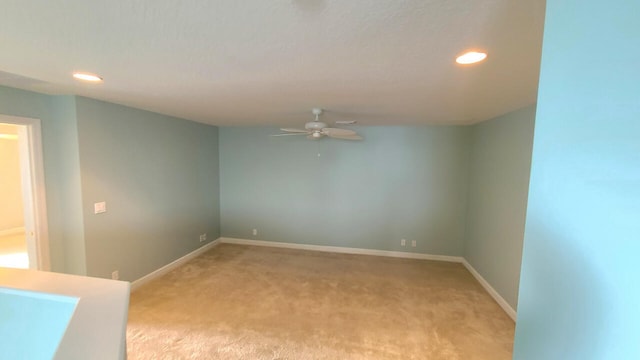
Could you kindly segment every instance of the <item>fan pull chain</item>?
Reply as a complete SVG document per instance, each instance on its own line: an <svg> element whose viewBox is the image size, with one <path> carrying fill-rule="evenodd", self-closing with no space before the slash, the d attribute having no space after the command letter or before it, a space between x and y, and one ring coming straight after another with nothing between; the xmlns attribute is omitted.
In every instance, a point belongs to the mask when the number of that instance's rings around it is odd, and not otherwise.
<svg viewBox="0 0 640 360"><path fill-rule="evenodd" d="M317 147L318 151L317 156L319 159L321 155L320 152L320 144L321 143L317 142ZM318 122L319 120L319 113L315 113L315 121Z"/></svg>

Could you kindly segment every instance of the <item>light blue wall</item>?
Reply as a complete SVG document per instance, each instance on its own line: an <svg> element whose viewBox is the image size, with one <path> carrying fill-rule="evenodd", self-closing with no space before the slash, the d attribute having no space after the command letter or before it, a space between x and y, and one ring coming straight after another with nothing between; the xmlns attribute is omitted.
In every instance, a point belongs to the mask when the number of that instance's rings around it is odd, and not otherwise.
<svg viewBox="0 0 640 360"><path fill-rule="evenodd" d="M507 302L512 308L516 309L519 284L521 262L532 148L535 106L530 106L473 126L471 142L471 152L468 205L464 257Z"/></svg>
<svg viewBox="0 0 640 360"><path fill-rule="evenodd" d="M112 270L119 270L121 279L134 280L155 270L200 247L199 234L207 233L209 242L219 237L218 136L216 127L75 96L51 96L0 86L0 114L41 119L42 126L46 192L52 271L110 278ZM93 202L107 201L107 214L93 215Z"/></svg>
<svg viewBox="0 0 640 360"><path fill-rule="evenodd" d="M366 139L361 142L327 139L312 141L302 137L269 137L280 132L277 128L220 128L221 223L223 236L228 237L308 244L415 252L462 256L466 203L469 127L423 127L360 127L356 129ZM400 247L400 238L417 241L417 248ZM252 228L258 228L258 237L252 236Z"/></svg>
<svg viewBox="0 0 640 360"><path fill-rule="evenodd" d="M560 359L565 360L640 359L640 266L638 260L640 248L640 68L637 63L640 58L640 1L549 0L547 9L526 227L514 359Z"/></svg>
<svg viewBox="0 0 640 360"><path fill-rule="evenodd" d="M47 200L52 199L63 216L48 225L50 229L52 225L62 228L62 236L55 241L63 240L65 257L64 272L72 274L87 275L86 250L84 239L84 220L82 210L82 199L78 131L76 109L76 97L70 96L52 97L52 113L55 119L56 126L50 130L58 141L57 146L49 148L45 155L45 167L52 167L52 163L55 163L55 172L51 172L55 178L57 186L53 191L47 191ZM56 154L54 162L50 161L52 154ZM47 177L47 183L51 182L51 177Z"/></svg>
<svg viewBox="0 0 640 360"><path fill-rule="evenodd" d="M81 97L76 97L77 111L85 240L88 275L109 278L113 270L119 270L121 280L135 280L185 255L203 245L199 240L199 234L207 233L207 243L219 237L218 135L216 127ZM94 215L93 203L107 201L107 213Z"/></svg>
<svg viewBox="0 0 640 360"><path fill-rule="evenodd" d="M53 359L77 305L78 298L41 293L0 288L0 337L2 345L2 359Z"/></svg>

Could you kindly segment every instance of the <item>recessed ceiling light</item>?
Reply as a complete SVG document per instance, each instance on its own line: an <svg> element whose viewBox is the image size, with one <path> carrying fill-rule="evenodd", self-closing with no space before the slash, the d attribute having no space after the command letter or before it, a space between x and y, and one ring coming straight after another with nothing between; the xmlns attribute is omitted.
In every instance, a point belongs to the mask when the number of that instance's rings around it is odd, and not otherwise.
<svg viewBox="0 0 640 360"><path fill-rule="evenodd" d="M80 80L92 82L99 82L103 81L103 79L97 75L86 73L77 72L73 74L73 77Z"/></svg>
<svg viewBox="0 0 640 360"><path fill-rule="evenodd" d="M487 54L482 52L470 51L456 58L456 62L460 64L471 64L479 62L483 60L487 57Z"/></svg>

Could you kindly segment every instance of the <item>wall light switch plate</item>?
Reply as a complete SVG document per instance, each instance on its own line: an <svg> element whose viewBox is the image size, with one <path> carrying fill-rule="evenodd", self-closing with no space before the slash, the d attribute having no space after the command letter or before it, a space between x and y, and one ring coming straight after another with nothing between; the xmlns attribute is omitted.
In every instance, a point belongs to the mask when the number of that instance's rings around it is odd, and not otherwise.
<svg viewBox="0 0 640 360"><path fill-rule="evenodd" d="M99 203L94 203L94 214L97 214L106 212L106 202L97 202Z"/></svg>
<svg viewBox="0 0 640 360"><path fill-rule="evenodd" d="M412 240L411 245L412 247L416 247L417 242L415 241L417 240Z"/></svg>

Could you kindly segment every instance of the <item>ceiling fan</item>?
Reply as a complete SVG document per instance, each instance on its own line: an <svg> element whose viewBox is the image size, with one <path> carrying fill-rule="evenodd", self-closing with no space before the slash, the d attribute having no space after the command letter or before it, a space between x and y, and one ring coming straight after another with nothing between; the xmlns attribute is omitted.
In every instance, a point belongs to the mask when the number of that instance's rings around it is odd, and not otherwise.
<svg viewBox="0 0 640 360"><path fill-rule="evenodd" d="M323 110L319 108L312 109L312 113L315 117L315 120L305 123L305 129L287 128L281 128L281 130L285 132L284 134L270 135L274 136L307 135L307 138L316 140L327 136L332 138L348 140L360 140L364 139L353 130L327 127L329 126L325 123L320 121L319 117L323 112ZM348 124L352 122L344 122Z"/></svg>

